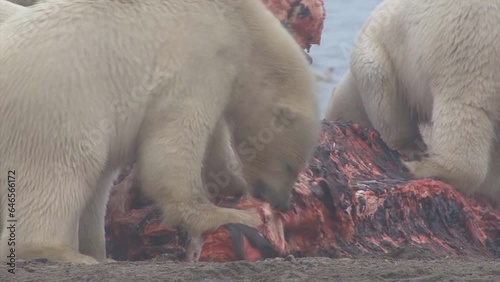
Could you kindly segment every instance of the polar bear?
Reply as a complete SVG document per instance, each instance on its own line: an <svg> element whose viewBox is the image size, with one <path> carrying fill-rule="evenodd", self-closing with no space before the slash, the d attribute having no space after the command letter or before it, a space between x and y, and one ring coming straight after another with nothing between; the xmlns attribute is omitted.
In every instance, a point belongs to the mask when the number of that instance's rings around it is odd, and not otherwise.
<svg viewBox="0 0 500 282"><path fill-rule="evenodd" d="M221 119L213 133L213 137L208 148L203 170L205 186L209 190L209 194L214 200L220 197L229 196L234 196L238 197L248 193L247 183L241 173L241 164L232 147L230 129L224 119ZM0 0L0 23L13 14L25 10L25 6L31 6L36 1L30 1ZM310 64L312 63L312 58L303 50L304 55Z"/></svg>
<svg viewBox="0 0 500 282"><path fill-rule="evenodd" d="M242 175L240 170L238 169L241 165L238 158L235 153L231 141L232 137L227 122L223 119L221 119L213 132L213 136L207 149L206 157L203 169L205 187L209 190L209 194L213 201L221 197L230 196L238 197L248 193L247 184ZM26 10L27 8L5 0L0 0L0 24L13 14Z"/></svg>
<svg viewBox="0 0 500 282"><path fill-rule="evenodd" d="M231 143L231 134L226 121L221 119L213 132L206 155L204 166L202 170L204 174L204 185L209 193L210 199L214 201L225 196L234 196L239 197L244 194L248 193L247 183L242 176L241 171L236 170L240 164L238 158L235 153ZM0 0L0 24L13 14L26 10L28 8L4 0ZM2 222L0 213L0 229L3 229ZM3 208L0 201L0 209L4 209Z"/></svg>
<svg viewBox="0 0 500 282"><path fill-rule="evenodd" d="M33 5L25 13L12 15L0 27L0 33L4 35L0 43L0 139L1 171L15 171L15 177L0 173L0 183L14 183L14 192L0 190L3 207L15 198L15 213L2 210L4 225L7 218L17 220L15 247L8 245L9 233L2 229L0 257L4 259L14 250L17 259L47 258L56 261L79 263L97 263L105 260L104 213L111 180L122 165L136 161L139 181L144 192L162 208L165 225L183 227L189 234L188 260L197 260L202 246L202 233L228 223L256 224L255 212L218 207L211 203L204 188L202 168L211 136L222 118L232 122L235 151L242 163L242 173L253 194L268 200L278 209L287 209L293 184L315 149L320 125L313 76L301 49L291 36L259 0L186 1L166 0L147 1L67 0L49 0Z"/></svg>
<svg viewBox="0 0 500 282"><path fill-rule="evenodd" d="M22 6L13 3L5 0L0 0L0 24L6 20L7 18L16 13L25 10L26 8Z"/></svg>
<svg viewBox="0 0 500 282"><path fill-rule="evenodd" d="M207 150L205 165L203 169L205 185L209 190L209 194L214 200L220 197L229 196L234 196L238 197L248 193L248 189L247 184L244 178L241 174L240 168L241 164L235 153L231 143L231 133L226 121L221 119L213 133L213 137ZM0 23L15 13L25 10L26 8L8 1L0 0ZM309 63L312 63L312 59L304 50L304 54Z"/></svg>
<svg viewBox="0 0 500 282"><path fill-rule="evenodd" d="M358 36L352 51L349 71L336 88L329 102L326 118L333 121L346 120L357 121L364 126L372 126L380 132L382 137L390 146L407 154L421 153L419 142L426 138L428 156L404 163L414 178L438 177L467 194L475 193L484 194L498 202L500 198L500 160L498 156L500 119L500 35L498 31L500 24L500 0L386 0L379 5L367 21ZM422 135L419 131L419 123L430 124Z"/></svg>

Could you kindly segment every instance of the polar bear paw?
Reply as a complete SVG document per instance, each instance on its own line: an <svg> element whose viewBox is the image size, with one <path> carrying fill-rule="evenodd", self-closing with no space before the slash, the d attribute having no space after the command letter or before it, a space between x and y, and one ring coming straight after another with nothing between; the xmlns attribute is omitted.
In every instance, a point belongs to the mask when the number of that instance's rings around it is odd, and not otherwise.
<svg viewBox="0 0 500 282"><path fill-rule="evenodd" d="M109 258L107 258L102 262L107 263L113 263L118 262L116 260Z"/></svg>
<svg viewBox="0 0 500 282"><path fill-rule="evenodd" d="M425 178L436 177L442 174L442 168L427 158L422 159L417 161L408 161L402 160L403 165L406 167L410 174L413 179L420 179Z"/></svg>
<svg viewBox="0 0 500 282"><path fill-rule="evenodd" d="M246 260L248 259L245 252L244 240L244 236L252 246L260 252L263 258L274 258L280 256L280 252L274 248L271 242L260 233L257 229L241 224L226 224L225 226L229 231L232 242L235 249L236 256L238 260Z"/></svg>
<svg viewBox="0 0 500 282"><path fill-rule="evenodd" d="M459 190L466 195L470 195L483 183L488 172L487 168L475 166L468 166L466 162L460 162L440 159L436 156L432 157L424 157L421 161L402 161L403 165L407 168L410 174L411 178L416 179L431 178L442 181L449 184Z"/></svg>
<svg viewBox="0 0 500 282"><path fill-rule="evenodd" d="M186 230L189 235L189 242L186 249L186 253L185 262L198 262L204 242L202 234L207 231L216 229L227 224L239 224L246 225L250 227L255 227L261 225L262 221L257 211L251 210L241 210L217 207L214 206L210 207L205 207L205 209L201 208L195 211L199 212L201 210L205 211L199 218L199 222L191 222L191 224L185 226Z"/></svg>
<svg viewBox="0 0 500 282"><path fill-rule="evenodd" d="M426 144L422 141L418 140L414 140L416 141L406 143L403 145L399 146L395 146L396 150L401 154L406 157L406 161L412 162L413 161L420 161L424 159L425 157L429 157L429 154L427 152L427 148Z"/></svg>

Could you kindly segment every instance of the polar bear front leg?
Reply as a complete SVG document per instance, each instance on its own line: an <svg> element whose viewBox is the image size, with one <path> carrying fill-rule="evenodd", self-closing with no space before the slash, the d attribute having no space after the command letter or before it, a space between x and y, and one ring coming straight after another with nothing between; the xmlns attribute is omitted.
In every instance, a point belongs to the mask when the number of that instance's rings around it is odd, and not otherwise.
<svg viewBox="0 0 500 282"><path fill-rule="evenodd" d="M164 224L172 227L181 226L186 230L191 238L187 256L188 260L196 261L200 255L203 241L202 236L205 231L215 229L227 223L239 223L253 226L257 223L258 217L254 212L219 207L210 202L203 186L202 175L203 160L210 136L223 112L226 99L219 100L220 96L227 94L227 89L208 90L206 85L224 83L219 79L211 79L204 85L200 82L192 86L198 89L189 89L182 92L181 98L155 102L151 107L141 129L138 153L138 175L143 191L162 208ZM186 97L185 92L191 95L200 94L195 97Z"/></svg>
<svg viewBox="0 0 500 282"><path fill-rule="evenodd" d="M105 214L109 193L112 183L118 172L113 170L108 172L103 173L97 183L96 189L92 197L83 212L80 218L79 229L79 251L83 254L90 256L100 262L106 261L105 234Z"/></svg>
<svg viewBox="0 0 500 282"><path fill-rule="evenodd" d="M397 75L394 70L392 63L384 48L371 38L369 34L364 34L363 40L358 40L358 44L353 49L351 60L351 71L359 89L362 101L368 117L374 128L380 133L383 140L391 147L407 155L414 155L423 151L420 145L422 139L419 132L418 123L412 118L410 108L401 93L397 93Z"/></svg>
<svg viewBox="0 0 500 282"><path fill-rule="evenodd" d="M229 125L223 116L218 122L213 134L209 142L204 168L205 186L209 191L209 197L212 199L223 196L233 196L237 197L247 193L247 184L241 172L238 168L242 165L234 150L231 140L232 140Z"/></svg>
<svg viewBox="0 0 500 282"><path fill-rule="evenodd" d="M457 91L464 91L460 95L466 99L473 95L480 95L475 92L483 89L479 86L475 89L470 89L464 86L460 90L443 88L437 96L443 98L435 99L433 108L432 139L429 145L429 157L425 157L421 161L403 162L414 178L420 178L437 177L452 185L464 193L470 195L485 181L489 170L491 156L494 149L495 131L496 124L493 119L494 115L484 110L489 108L486 104L481 105L481 103L488 103L488 98L478 102L478 104L466 103L460 98L456 98ZM495 95L487 90L481 91L481 95ZM468 82L472 85L481 85Z"/></svg>

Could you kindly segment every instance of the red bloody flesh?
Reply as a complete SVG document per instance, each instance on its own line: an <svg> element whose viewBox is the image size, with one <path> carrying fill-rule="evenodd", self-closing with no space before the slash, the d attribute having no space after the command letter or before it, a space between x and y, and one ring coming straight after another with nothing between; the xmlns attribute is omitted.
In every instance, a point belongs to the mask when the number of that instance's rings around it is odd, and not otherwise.
<svg viewBox="0 0 500 282"><path fill-rule="evenodd" d="M324 20L326 15L323 0L261 0L268 8L281 22L291 33L299 45L303 48L309 50L312 44L320 44Z"/></svg>
<svg viewBox="0 0 500 282"><path fill-rule="evenodd" d="M375 131L361 128L357 124L323 122L319 145L307 168L303 171L294 187L292 208L284 214L273 210L268 203L247 196L234 203L224 198L218 205L240 209L253 209L258 210L262 224L256 227L280 255L348 257L364 254L376 255L397 254L403 247L415 246L426 252L488 258L499 257L500 233L500 208L494 208L486 199L476 199L464 196L451 186L434 179L409 180L400 163L398 153L388 148ZM113 187L106 217L106 230L108 255L117 260L143 260L167 253L176 258L183 258L186 236L181 232L161 226L161 213L151 202L141 196L139 187L133 185L134 169L130 174ZM221 227L204 234L204 246L200 257L200 261L233 261L238 259L228 229ZM246 260L257 260L263 258L262 252L243 237L243 252Z"/></svg>

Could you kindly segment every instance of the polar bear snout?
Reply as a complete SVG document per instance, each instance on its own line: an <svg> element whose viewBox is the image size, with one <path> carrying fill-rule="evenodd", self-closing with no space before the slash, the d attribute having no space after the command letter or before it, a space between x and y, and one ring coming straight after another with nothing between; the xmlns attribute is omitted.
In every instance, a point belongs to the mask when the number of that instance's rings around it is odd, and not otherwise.
<svg viewBox="0 0 500 282"><path fill-rule="evenodd" d="M259 199L264 200L270 203L273 208L281 212L284 212L288 210L290 206L289 193L280 194L275 192L276 190L268 186L263 180L258 180L252 185L253 189L253 193L252 191L253 196Z"/></svg>

